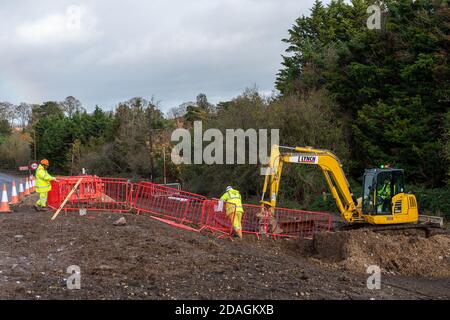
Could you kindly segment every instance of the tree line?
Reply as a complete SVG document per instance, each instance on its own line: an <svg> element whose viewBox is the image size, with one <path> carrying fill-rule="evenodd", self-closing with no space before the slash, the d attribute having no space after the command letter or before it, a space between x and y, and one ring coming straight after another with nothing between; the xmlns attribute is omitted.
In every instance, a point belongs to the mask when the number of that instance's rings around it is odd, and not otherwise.
<svg viewBox="0 0 450 320"><path fill-rule="evenodd" d="M287 45L275 83L278 93L267 96L261 95L256 88L245 89L240 96L212 105L205 94L199 94L194 102L187 102L164 114L158 101L139 97L118 103L115 109L109 112L97 107L89 114L75 97L69 97L61 102L48 102L38 105L21 104L17 107L7 103L0 103L0 165L9 167L24 163L31 158L49 158L56 173L77 174L84 167L92 174L142 178L163 182L163 154L166 153L166 174L169 182L180 182L191 191L218 197L226 185L235 185L249 202L257 202L261 192L262 180L258 165L174 165L170 160L170 134L177 126L192 129L194 121L202 121L204 130L209 128L226 129L280 129L280 143L289 146L312 146L332 150L341 159L354 191L359 194L363 170L386 164L405 169L409 191L416 193L423 208L435 212L450 212L449 191L450 165L450 69L448 51L450 43L450 11L446 1L432 0L343 1L335 0L326 5L316 0L309 15L299 17L288 31L284 41ZM312 167L286 166L282 186L280 204L290 207L333 210L334 206L320 172ZM368 6L375 3L383 10L381 29L367 29Z"/></svg>
<svg viewBox="0 0 450 320"><path fill-rule="evenodd" d="M294 93L308 94L311 90L324 89L339 109L335 116L346 121L346 130L350 139L352 159L358 159L349 167L353 174L373 165L388 163L404 168L410 180L432 187L442 187L448 178L449 168L449 132L450 73L449 54L450 14L447 1L431 0L398 0L376 1L354 0L349 3L338 0L324 6L319 0L314 4L310 16L298 18L289 32L289 37L284 40L289 46L283 60L283 67L278 74L276 86L284 96ZM366 25L368 17L366 10L373 2L383 9L381 30L369 30Z"/></svg>

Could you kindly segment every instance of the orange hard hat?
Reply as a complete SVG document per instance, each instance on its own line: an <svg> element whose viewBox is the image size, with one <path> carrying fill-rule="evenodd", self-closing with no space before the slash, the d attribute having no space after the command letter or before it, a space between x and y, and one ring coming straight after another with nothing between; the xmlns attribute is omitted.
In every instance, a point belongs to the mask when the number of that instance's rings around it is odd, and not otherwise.
<svg viewBox="0 0 450 320"><path fill-rule="evenodd" d="M43 165L48 166L49 165L49 161L46 159L42 159L40 163Z"/></svg>

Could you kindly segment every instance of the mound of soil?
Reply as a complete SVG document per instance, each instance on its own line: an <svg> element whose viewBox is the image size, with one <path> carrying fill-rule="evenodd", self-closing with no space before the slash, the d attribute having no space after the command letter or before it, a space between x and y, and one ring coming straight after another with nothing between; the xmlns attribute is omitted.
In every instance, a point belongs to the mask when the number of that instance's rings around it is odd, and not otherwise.
<svg viewBox="0 0 450 320"><path fill-rule="evenodd" d="M331 264L319 265L306 256L298 246L298 240L264 238L258 239L246 234L243 241L232 241L226 238L218 239L207 233L203 234L173 227L151 218L145 214L89 212L81 217L79 212L62 213L52 222L52 212L38 212L25 206L19 206L16 212L9 214L0 214L0 299L373 299L450 299L450 281L434 278L383 275L382 289L370 291L367 287L367 274L338 270ZM81 274L81 289L71 291L66 284L69 276L68 268L74 265L79 266ZM126 218L126 225L115 227L114 222L122 216Z"/></svg>
<svg viewBox="0 0 450 320"><path fill-rule="evenodd" d="M317 235L309 248L309 254L323 262L333 264L339 267L357 272L365 272L369 265L377 265L386 273L414 276L441 277L450 277L450 236L446 234L435 235L429 238L425 238L418 235L390 234L382 234L369 231L346 231L333 233L324 233Z"/></svg>

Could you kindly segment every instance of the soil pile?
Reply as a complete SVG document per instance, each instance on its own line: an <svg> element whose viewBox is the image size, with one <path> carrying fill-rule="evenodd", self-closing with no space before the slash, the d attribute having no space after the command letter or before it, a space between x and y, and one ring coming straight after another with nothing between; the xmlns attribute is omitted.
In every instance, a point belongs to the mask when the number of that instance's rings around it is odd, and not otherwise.
<svg viewBox="0 0 450 320"><path fill-rule="evenodd" d="M369 265L378 265L386 273L416 276L445 277L450 277L450 236L446 234L437 235L427 238L418 235L390 234L382 234L369 231L346 231L333 233L323 233L316 236L309 249L309 253L320 261L335 264L348 270L364 273Z"/></svg>

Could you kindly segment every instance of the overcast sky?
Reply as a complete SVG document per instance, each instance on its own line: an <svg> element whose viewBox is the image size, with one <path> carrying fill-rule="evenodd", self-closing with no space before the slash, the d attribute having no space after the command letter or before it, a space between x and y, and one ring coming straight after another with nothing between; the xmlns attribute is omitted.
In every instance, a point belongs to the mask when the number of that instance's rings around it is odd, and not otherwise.
<svg viewBox="0 0 450 320"><path fill-rule="evenodd" d="M0 0L0 101L38 103L51 100L61 101L70 94L79 99L89 111L97 104L107 110L111 109L119 102L137 96L159 100L164 111L187 101L193 101L198 93L205 93L211 102L216 103L236 96L246 88L255 85L263 92L268 93L273 90L276 73L280 67L281 55L286 47L281 41L298 16L309 13L313 0L154 0L148 1L96 0L72 1L60 0L22 0L14 1Z"/></svg>

